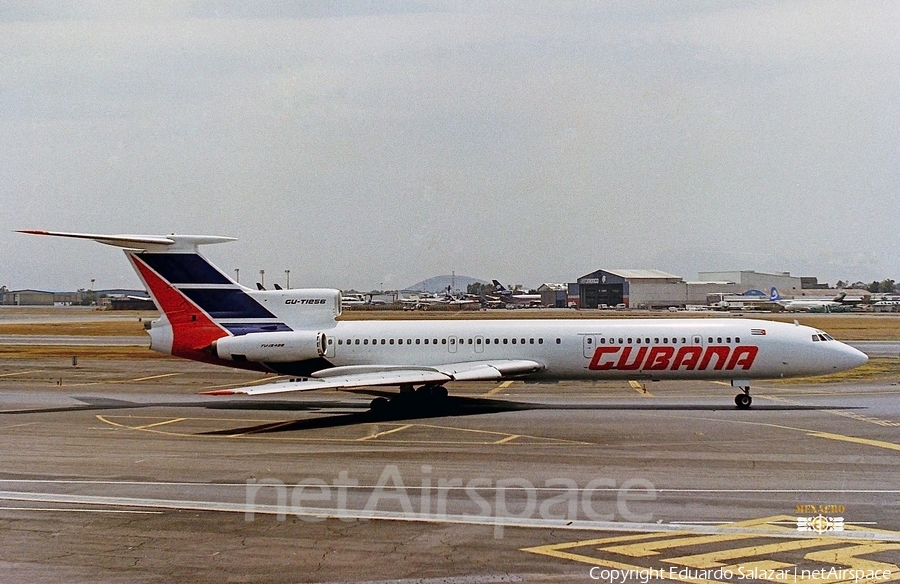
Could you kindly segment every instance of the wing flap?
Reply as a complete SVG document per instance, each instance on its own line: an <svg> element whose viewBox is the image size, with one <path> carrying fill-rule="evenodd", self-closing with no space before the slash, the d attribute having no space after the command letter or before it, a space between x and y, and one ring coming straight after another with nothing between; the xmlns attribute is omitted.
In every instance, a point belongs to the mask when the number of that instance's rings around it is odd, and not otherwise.
<svg viewBox="0 0 900 584"><path fill-rule="evenodd" d="M356 373L345 375L336 375L323 378L311 378L295 381L287 381L264 385L204 392L205 395L231 395L236 394L259 395L300 391L308 391L328 389L340 389L344 388L427 383L442 383L452 380L448 376L433 370L424 369L416 370L400 370L372 371L364 373Z"/></svg>
<svg viewBox="0 0 900 584"><path fill-rule="evenodd" d="M452 381L490 381L512 376L524 375L542 370L543 366L535 361L525 360L496 360L447 364L436 366L409 366L375 365L338 367L317 372L314 377L296 381L279 382L260 386L254 386L204 392L205 395L232 395L236 394L261 395L290 392L381 386L392 386L436 383L440 384Z"/></svg>

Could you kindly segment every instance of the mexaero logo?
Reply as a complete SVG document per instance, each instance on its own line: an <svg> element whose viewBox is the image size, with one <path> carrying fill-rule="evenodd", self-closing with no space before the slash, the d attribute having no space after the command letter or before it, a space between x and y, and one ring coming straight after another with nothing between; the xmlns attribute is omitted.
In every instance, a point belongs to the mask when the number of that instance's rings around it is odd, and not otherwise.
<svg viewBox="0 0 900 584"><path fill-rule="evenodd" d="M713 345L705 348L697 346L683 346L678 348L670 346L639 347L636 351L630 346L601 346L596 348L588 366L589 370L617 370L628 371L632 370L659 371L669 370L673 371L734 370L749 370L758 354L758 347L751 345L741 345L733 347L722 345Z"/></svg>

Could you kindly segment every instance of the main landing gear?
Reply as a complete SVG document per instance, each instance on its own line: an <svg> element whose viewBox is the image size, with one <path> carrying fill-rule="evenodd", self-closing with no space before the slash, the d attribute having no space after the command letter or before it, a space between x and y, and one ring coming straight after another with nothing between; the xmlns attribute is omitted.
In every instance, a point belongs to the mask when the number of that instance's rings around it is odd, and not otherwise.
<svg viewBox="0 0 900 584"><path fill-rule="evenodd" d="M416 388L411 385L402 385L398 394L390 398L380 397L373 399L370 405L370 410L375 413L384 413L390 410L399 408L412 409L426 409L440 406L448 396L448 390L440 384L427 384Z"/></svg>
<svg viewBox="0 0 900 584"><path fill-rule="evenodd" d="M749 409L751 405L752 401L750 394L750 386L742 386L738 388L743 392L735 396L734 400L736 405L738 409Z"/></svg>

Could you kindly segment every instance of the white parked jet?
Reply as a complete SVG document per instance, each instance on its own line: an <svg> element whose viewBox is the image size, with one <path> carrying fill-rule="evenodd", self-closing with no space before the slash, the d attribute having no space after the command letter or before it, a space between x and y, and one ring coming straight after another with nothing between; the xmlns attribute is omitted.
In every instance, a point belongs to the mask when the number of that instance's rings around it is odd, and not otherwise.
<svg viewBox="0 0 900 584"><path fill-rule="evenodd" d="M234 241L227 237L179 235L102 235L38 231L22 231L33 234L89 239L122 248L162 314L149 329L152 350L209 363L298 376L303 379L209 393L262 395L282 392L380 386L400 386L401 395L413 391L416 398L438 400L447 395L444 384L451 381L492 381L506 379L726 380L742 390L734 399L739 409L751 406L750 380L828 374L866 364L867 356L820 331L801 325L749 319L487 320L337 321L341 311L341 291L328 289L255 290L240 285L198 253L199 245ZM389 401L381 397L372 402L373 410L385 407Z"/></svg>
<svg viewBox="0 0 900 584"><path fill-rule="evenodd" d="M826 312L830 312L834 307L842 306L845 293L841 293L832 300L810 299L783 299L776 288L771 287L769 301L783 307L788 311L803 311L807 312L811 311Z"/></svg>

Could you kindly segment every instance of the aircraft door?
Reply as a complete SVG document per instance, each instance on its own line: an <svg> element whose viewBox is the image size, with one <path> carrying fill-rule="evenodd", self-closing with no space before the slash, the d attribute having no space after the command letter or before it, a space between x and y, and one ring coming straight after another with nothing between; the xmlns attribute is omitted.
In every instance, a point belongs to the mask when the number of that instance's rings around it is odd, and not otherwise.
<svg viewBox="0 0 900 584"><path fill-rule="evenodd" d="M584 357L589 358L593 358L600 335L583 335L583 353Z"/></svg>
<svg viewBox="0 0 900 584"><path fill-rule="evenodd" d="M448 338L448 349L450 353L456 353L458 349L457 345L458 341L457 337L452 336Z"/></svg>
<svg viewBox="0 0 900 584"><path fill-rule="evenodd" d="M474 340L474 349L476 353L484 353L484 338L480 336L476 336Z"/></svg>
<svg viewBox="0 0 900 584"><path fill-rule="evenodd" d="M324 357L329 358L333 358L335 355L335 341L333 337L328 336L325 341L325 348Z"/></svg>

